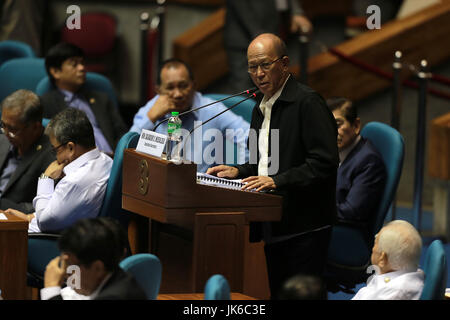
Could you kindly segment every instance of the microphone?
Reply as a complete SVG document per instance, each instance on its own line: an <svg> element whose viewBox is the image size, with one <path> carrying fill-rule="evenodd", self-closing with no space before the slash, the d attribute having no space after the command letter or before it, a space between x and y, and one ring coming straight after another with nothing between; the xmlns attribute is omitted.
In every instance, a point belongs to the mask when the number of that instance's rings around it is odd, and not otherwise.
<svg viewBox="0 0 450 320"><path fill-rule="evenodd" d="M180 116L199 110L212 105L229 99L240 95L246 94L250 94L257 91L257 87L252 87L254 88L248 89L243 91L226 97L221 99L193 109L190 109L179 114L178 116ZM155 132L158 127L163 123L167 122L170 118L170 116L164 119L155 126L153 130Z"/></svg>
<svg viewBox="0 0 450 320"><path fill-rule="evenodd" d="M256 90L244 99L227 108L199 125L195 127L191 130L190 131L185 140L184 139L183 147L178 149L178 152L182 152L180 151L184 149L183 160L186 160L186 156L187 152L185 152L185 149L186 143L188 139L195 130L214 119L224 113L230 110L231 110L243 102L251 98L254 98L259 91L257 88Z"/></svg>

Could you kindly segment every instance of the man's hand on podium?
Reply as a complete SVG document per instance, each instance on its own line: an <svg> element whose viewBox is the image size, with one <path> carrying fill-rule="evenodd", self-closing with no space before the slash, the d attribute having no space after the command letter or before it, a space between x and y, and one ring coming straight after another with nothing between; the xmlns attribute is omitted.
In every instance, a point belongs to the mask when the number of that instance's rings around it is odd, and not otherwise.
<svg viewBox="0 0 450 320"><path fill-rule="evenodd" d="M214 175L221 178L228 178L233 179L237 177L239 173L238 169L234 167L224 165L220 165L208 169L206 173L212 175Z"/></svg>
<svg viewBox="0 0 450 320"><path fill-rule="evenodd" d="M254 190L258 192L266 190L272 190L276 189L276 185L274 181L271 177L265 176L251 176L242 180L243 183L245 183L244 187L241 189L246 190L251 190L256 189Z"/></svg>

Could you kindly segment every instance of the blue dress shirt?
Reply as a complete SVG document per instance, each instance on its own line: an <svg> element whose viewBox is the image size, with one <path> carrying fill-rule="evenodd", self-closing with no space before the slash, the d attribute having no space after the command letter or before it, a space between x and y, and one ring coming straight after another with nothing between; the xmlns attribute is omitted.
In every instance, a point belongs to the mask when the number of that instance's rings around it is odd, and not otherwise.
<svg viewBox="0 0 450 320"><path fill-rule="evenodd" d="M238 145L238 155L237 159L240 164L245 163L248 159L247 139L249 128L249 123L232 111L228 111L197 129L192 133L193 139L190 150L187 151L186 158L197 164L199 172L205 172L210 167L227 161L218 155L212 150L219 135L224 138ZM180 116L182 123L182 128L188 131L192 130L196 126L211 118L227 108L221 102L208 107ZM130 131L140 133L142 129L153 130L158 123L171 115L168 114L155 123L151 122L147 115L148 112L152 107L160 95L155 95L145 106L141 107L135 116ZM200 92L195 92L193 98L192 109L205 105L215 100L205 97ZM162 124L157 128L156 132L167 135L167 122ZM224 146L226 140L222 139ZM197 148L200 144L203 148ZM211 163L211 159L216 161ZM192 160L192 153L194 156Z"/></svg>

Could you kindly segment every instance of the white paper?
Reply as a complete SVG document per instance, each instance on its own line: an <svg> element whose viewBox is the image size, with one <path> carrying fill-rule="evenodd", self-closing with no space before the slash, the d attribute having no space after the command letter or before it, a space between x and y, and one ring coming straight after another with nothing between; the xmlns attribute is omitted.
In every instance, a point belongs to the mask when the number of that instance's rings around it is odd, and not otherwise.
<svg viewBox="0 0 450 320"><path fill-rule="evenodd" d="M156 157L161 158L162 153L168 137L166 135L154 132L149 130L143 129L140 136L137 146L136 151L148 154Z"/></svg>
<svg viewBox="0 0 450 320"><path fill-rule="evenodd" d="M0 213L0 220L8 220L6 216L2 213Z"/></svg>

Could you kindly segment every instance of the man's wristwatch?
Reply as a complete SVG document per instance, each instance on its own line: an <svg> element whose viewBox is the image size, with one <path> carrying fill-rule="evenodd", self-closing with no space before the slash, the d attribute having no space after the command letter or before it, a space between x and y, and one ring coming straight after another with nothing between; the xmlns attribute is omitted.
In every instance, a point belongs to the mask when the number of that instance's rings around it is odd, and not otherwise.
<svg viewBox="0 0 450 320"><path fill-rule="evenodd" d="M46 175L44 174L46 173L42 173L39 178L40 179L51 179L51 177Z"/></svg>

